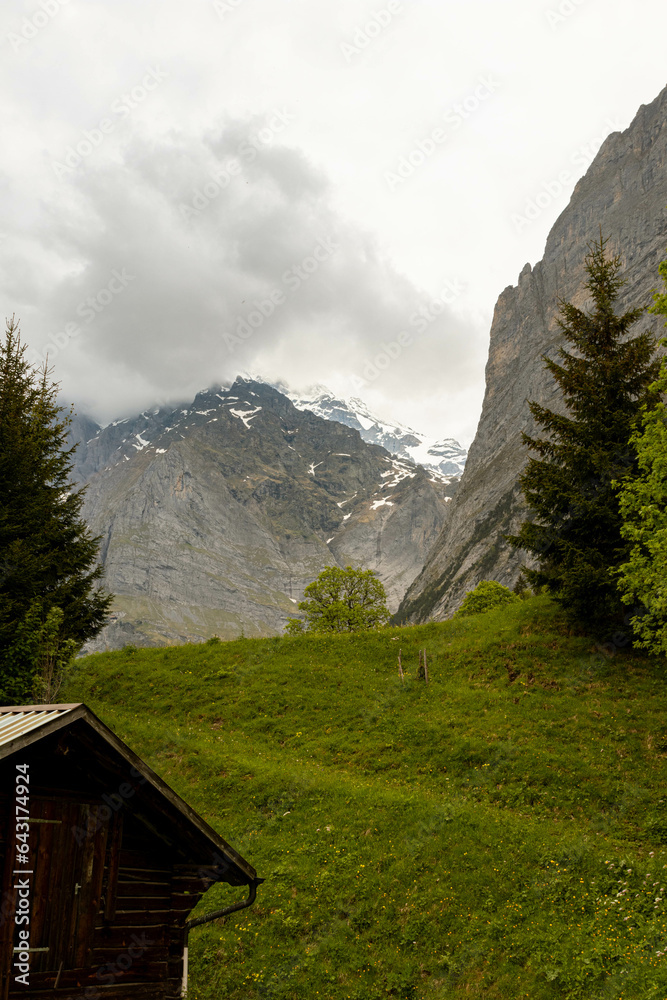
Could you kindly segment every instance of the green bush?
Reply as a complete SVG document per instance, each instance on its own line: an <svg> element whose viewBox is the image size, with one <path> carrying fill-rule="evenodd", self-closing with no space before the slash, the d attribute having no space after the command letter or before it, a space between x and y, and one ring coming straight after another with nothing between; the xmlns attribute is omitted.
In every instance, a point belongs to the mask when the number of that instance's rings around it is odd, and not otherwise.
<svg viewBox="0 0 667 1000"><path fill-rule="evenodd" d="M454 616L465 616L482 613L498 606L517 602L520 598L508 588L495 581L482 580L473 591L467 593L461 606Z"/></svg>

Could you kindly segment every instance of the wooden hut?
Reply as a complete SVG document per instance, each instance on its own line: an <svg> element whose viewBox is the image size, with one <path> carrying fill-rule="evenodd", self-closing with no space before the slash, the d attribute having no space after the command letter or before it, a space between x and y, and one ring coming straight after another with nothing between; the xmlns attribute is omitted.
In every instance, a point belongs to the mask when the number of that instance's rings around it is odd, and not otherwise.
<svg viewBox="0 0 667 1000"><path fill-rule="evenodd" d="M187 974L187 934L194 922L188 915L214 881L247 888L247 896L217 915L250 905L260 882L254 869L83 704L0 708L0 873L2 877L2 902L0 906L0 999L60 997L143 999L180 997Z"/></svg>

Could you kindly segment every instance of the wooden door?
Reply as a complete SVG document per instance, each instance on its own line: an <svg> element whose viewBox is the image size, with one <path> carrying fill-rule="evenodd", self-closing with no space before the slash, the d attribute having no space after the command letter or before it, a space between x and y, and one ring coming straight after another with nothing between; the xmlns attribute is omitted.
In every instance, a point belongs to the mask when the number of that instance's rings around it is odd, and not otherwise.
<svg viewBox="0 0 667 1000"><path fill-rule="evenodd" d="M107 814L96 804L32 796L30 807L30 853L33 863L30 899L30 990L10 981L9 998L37 989L73 986L84 979L92 962L92 949L95 920L100 908L108 827Z"/></svg>

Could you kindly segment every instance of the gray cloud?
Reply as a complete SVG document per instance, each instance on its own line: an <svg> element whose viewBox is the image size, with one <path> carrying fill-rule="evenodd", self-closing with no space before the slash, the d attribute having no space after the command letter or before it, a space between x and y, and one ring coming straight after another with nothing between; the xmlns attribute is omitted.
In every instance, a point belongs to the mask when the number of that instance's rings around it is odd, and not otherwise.
<svg viewBox="0 0 667 1000"><path fill-rule="evenodd" d="M50 356L65 397L104 420L150 405L156 399L182 399L215 379L232 378L240 368L294 383L325 382L339 393L359 394L380 413L436 435L472 439L481 405L489 324L496 297L528 261L538 261L550 226L566 205L580 165L572 161L610 119L626 122L664 86L664 3L645 0L641 18L625 0L570 5L568 17L551 24L555 1L402 0L388 22L385 0L289 0L242 0L222 6L206 0L187 6L175 0L48 0L59 10L45 19L41 0L8 0L0 11L3 144L0 152L0 292L6 313L20 315L25 338L34 350L54 342ZM426 139L450 108L467 98L484 76L502 85L392 191L384 174ZM566 166L573 176L534 222L519 229L511 220ZM285 273L306 265L321 238L339 245L297 284ZM266 313L247 340L238 336L259 302ZM442 299L443 310L423 327L417 314ZM221 189L208 196L214 173Z"/></svg>
<svg viewBox="0 0 667 1000"><path fill-rule="evenodd" d="M300 151L278 143L290 113L280 109L257 119L226 122L219 130L199 136L183 132L149 140L135 132L101 163L90 156L61 177L57 196L43 204L14 252L4 278L18 300L11 307L24 316L23 335L32 350L49 354L56 377L81 406L102 422L158 399L180 399L207 384L253 368L297 382L333 380L357 389L357 378L393 394L408 376L417 379L422 390L446 392L473 375L465 334L472 331L446 306L427 323L415 317L430 301L384 259L371 236L342 219L332 207L328 179ZM368 381L363 377L378 356L406 330L413 341L401 351L401 365L392 363ZM31 265L31 250L38 242L47 250L48 261L38 270ZM424 367L425 353L436 363Z"/></svg>

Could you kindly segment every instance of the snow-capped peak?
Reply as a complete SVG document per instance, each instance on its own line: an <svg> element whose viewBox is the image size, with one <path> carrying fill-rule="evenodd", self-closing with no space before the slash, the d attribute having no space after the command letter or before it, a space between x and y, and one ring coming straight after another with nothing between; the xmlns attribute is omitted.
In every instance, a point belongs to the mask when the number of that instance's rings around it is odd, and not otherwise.
<svg viewBox="0 0 667 1000"><path fill-rule="evenodd" d="M301 393L296 393L283 383L273 383L274 387L285 394L298 409L310 411L323 418L336 421L358 430L363 440L369 443L380 445L399 458L405 458L445 477L458 477L462 474L468 452L453 438L430 438L405 425L387 422L373 414L364 401L356 397L347 399L337 396L324 385L315 385Z"/></svg>

